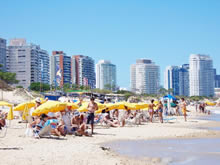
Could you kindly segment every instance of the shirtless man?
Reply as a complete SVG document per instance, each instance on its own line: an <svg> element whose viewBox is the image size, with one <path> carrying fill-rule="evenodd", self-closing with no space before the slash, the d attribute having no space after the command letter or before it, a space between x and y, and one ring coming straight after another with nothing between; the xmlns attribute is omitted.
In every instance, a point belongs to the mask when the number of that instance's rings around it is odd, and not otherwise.
<svg viewBox="0 0 220 165"><path fill-rule="evenodd" d="M95 101L93 100L95 100L93 96L92 98L91 96L90 101L88 105L88 111L87 124L91 123L91 132L93 135L94 131L93 133L94 127L94 114L97 109L98 111L98 106L96 102L95 104Z"/></svg>
<svg viewBox="0 0 220 165"><path fill-rule="evenodd" d="M149 108L150 122L152 123L154 111L155 104L154 106L154 100L152 98L151 103L150 105L149 103Z"/></svg>
<svg viewBox="0 0 220 165"><path fill-rule="evenodd" d="M182 111L182 112L184 116L185 121L187 121L186 118L187 114L186 113L186 107L187 105L184 98L181 98L181 106L180 104Z"/></svg>

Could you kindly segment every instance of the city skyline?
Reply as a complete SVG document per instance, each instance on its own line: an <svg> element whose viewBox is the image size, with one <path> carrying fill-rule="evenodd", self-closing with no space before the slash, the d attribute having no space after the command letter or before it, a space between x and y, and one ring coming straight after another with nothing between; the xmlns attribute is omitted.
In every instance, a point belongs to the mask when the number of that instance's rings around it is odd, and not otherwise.
<svg viewBox="0 0 220 165"><path fill-rule="evenodd" d="M96 63L101 59L109 60L117 66L118 83L119 86L128 88L130 83L129 66L134 63L137 58L146 58L151 59L160 66L160 72L163 73L167 65L174 65L179 66L184 63L188 63L188 58L190 54L207 54L212 57L214 68L217 68L217 73L220 73L220 68L215 61L220 61L220 49L218 45L220 42L220 17L218 10L220 6L219 1L193 1L156 1L152 2L138 1L102 2L96 1L84 3L73 1L65 1L65 3L57 1L43 1L31 2L23 0L18 2L14 1L5 1L1 2L0 27L1 25L0 37L8 40L15 37L20 38L26 38L29 42L40 44L43 49L47 50L50 55L53 50L63 50L69 56L76 54L81 54L92 57ZM55 8L62 9L62 12L57 12ZM162 73L160 82L164 82Z"/></svg>

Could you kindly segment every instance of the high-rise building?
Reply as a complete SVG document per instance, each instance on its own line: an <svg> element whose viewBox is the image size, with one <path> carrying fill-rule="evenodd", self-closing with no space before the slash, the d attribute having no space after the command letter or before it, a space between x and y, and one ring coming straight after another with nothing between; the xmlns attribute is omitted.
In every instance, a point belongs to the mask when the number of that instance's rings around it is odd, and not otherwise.
<svg viewBox="0 0 220 165"><path fill-rule="evenodd" d="M155 65L151 60L147 59L138 59L136 62L136 64L132 64L130 69L131 77L131 91L136 93L145 94L157 94L159 89L160 83L160 70L159 66Z"/></svg>
<svg viewBox="0 0 220 165"><path fill-rule="evenodd" d="M72 56L72 68L75 64L75 74L74 73L74 69L72 69L72 76L71 74L73 81L75 78L75 82L74 84L86 86L90 86L90 88L95 88L96 79L95 76L95 66L94 61L91 57L80 55L74 55L76 56ZM75 63L74 62L75 59Z"/></svg>
<svg viewBox="0 0 220 165"><path fill-rule="evenodd" d="M61 86L61 87L65 84L71 84L71 57L66 55L63 51L53 51L52 54L52 56L50 56L50 83L56 86Z"/></svg>
<svg viewBox="0 0 220 165"><path fill-rule="evenodd" d="M170 91L170 93L174 95L189 96L189 64L185 64L181 66L168 66L165 71L164 78L164 85L165 89L170 90L171 90L172 88L172 92Z"/></svg>
<svg viewBox="0 0 220 165"><path fill-rule="evenodd" d="M0 63L2 66L1 68L0 66L0 70L5 71L6 71L6 40L1 38L0 39Z"/></svg>
<svg viewBox="0 0 220 165"><path fill-rule="evenodd" d="M164 78L165 81L164 84L165 89L169 90L172 89L172 92L170 92L174 95L179 95L179 71L180 67L176 66L168 66L165 71Z"/></svg>
<svg viewBox="0 0 220 165"><path fill-rule="evenodd" d="M193 54L191 55L190 56L190 67L189 71L190 83L190 96L214 96L214 79L213 62L210 56L198 54Z"/></svg>
<svg viewBox="0 0 220 165"><path fill-rule="evenodd" d="M110 61L100 60L96 65L96 88L102 89L106 89L115 90L116 88L116 65L113 64L112 65Z"/></svg>
<svg viewBox="0 0 220 165"><path fill-rule="evenodd" d="M182 96L189 96L189 64L185 64L181 66L179 70L179 95Z"/></svg>
<svg viewBox="0 0 220 165"><path fill-rule="evenodd" d="M40 82L44 83L49 84L49 56L47 52L47 51L41 49L39 45L29 44L30 45L27 44L25 39L13 39L9 41L11 42L7 48L6 64L6 68L8 72L16 73L16 79L20 82L16 85L20 85L24 87L24 88L28 88L32 82Z"/></svg>
<svg viewBox="0 0 220 165"><path fill-rule="evenodd" d="M215 83L215 88L220 88L220 75L217 75L217 73L216 69L214 69L214 73Z"/></svg>

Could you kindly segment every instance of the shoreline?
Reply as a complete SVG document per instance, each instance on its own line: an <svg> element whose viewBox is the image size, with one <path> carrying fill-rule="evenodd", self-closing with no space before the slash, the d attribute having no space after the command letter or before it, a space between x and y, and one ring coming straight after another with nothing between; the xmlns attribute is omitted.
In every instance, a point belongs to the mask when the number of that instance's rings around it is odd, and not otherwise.
<svg viewBox="0 0 220 165"><path fill-rule="evenodd" d="M141 160L133 159L129 157L125 157L105 148L102 148L104 143L111 143L112 141L129 140L173 139L200 138L215 138L220 137L220 131L216 131L205 129L200 129L195 127L212 126L217 123L211 121L195 119L194 113L190 113L189 117L187 122L184 122L182 116L178 117L176 121L161 124L157 122L153 123L148 123L138 126L111 128L95 127L96 134L92 137L82 137L68 136L60 139L48 138L36 139L24 136L25 128L25 124L17 124L18 120L13 120L5 138L0 138L0 148L15 147L22 148L19 150L0 150L1 159L1 163L10 165L14 164L18 165L29 164L79 164L83 165L90 164L103 164L103 162L108 165L117 164L125 165L130 164L158 164L161 160L158 158L148 158ZM199 117L199 113L195 116Z"/></svg>

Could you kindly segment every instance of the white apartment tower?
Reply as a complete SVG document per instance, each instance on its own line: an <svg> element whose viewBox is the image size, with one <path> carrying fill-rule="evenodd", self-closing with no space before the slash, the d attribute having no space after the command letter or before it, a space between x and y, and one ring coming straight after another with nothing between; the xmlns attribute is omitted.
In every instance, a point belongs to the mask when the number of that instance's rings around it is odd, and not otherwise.
<svg viewBox="0 0 220 165"><path fill-rule="evenodd" d="M130 78L131 84L131 91L136 93L143 94L157 94L159 89L160 83L160 70L159 66L155 65L151 60L147 59L138 59L136 62L136 64L132 64L130 69L131 79Z"/></svg>
<svg viewBox="0 0 220 165"><path fill-rule="evenodd" d="M189 71L190 87L190 96L213 96L214 94L214 77L213 62L210 56L198 54L194 54L190 55L190 67Z"/></svg>
<svg viewBox="0 0 220 165"><path fill-rule="evenodd" d="M104 60L100 60L96 65L96 88L103 89L115 90L116 86L116 66L109 61Z"/></svg>
<svg viewBox="0 0 220 165"><path fill-rule="evenodd" d="M49 84L49 56L47 52L47 51L41 49L40 46L32 44L28 45L25 39L13 39L9 41L11 42L7 48L6 67L6 68L8 72L16 73L16 79L20 81L17 85L23 86L24 88L28 88L32 82L40 82L44 83Z"/></svg>

